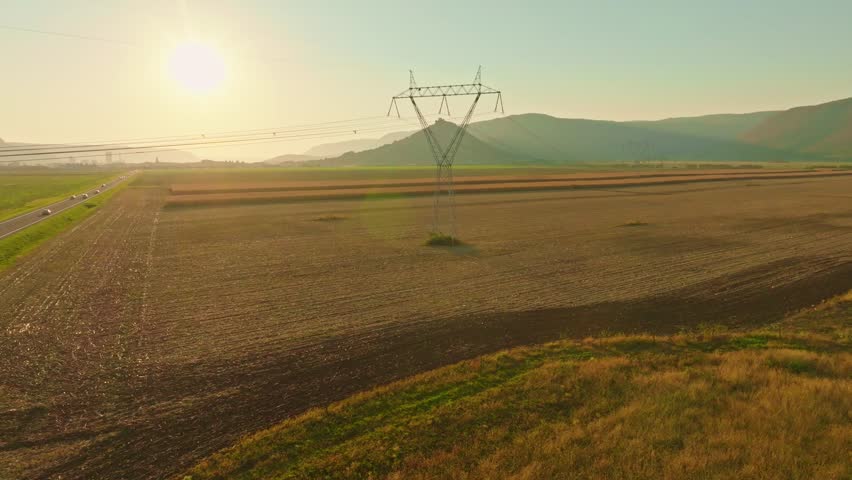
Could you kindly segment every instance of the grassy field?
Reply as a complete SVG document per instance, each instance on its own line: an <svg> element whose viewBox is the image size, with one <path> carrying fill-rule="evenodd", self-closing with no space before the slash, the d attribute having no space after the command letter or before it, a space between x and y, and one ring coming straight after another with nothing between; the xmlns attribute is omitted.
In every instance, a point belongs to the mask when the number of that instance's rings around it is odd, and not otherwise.
<svg viewBox="0 0 852 480"><path fill-rule="evenodd" d="M0 172L0 221L61 200L72 194L79 193L94 187L106 181L115 176L115 172L94 171L74 172L60 171L23 171L19 173Z"/></svg>
<svg viewBox="0 0 852 480"><path fill-rule="evenodd" d="M0 239L0 271L9 267L21 256L32 250L45 241L76 223L88 217L120 190L124 187L120 186L109 190L95 197L84 203L61 212L24 230L4 238Z"/></svg>
<svg viewBox="0 0 852 480"><path fill-rule="evenodd" d="M730 333L717 326L665 337L615 335L510 350L453 365L364 393L322 409L317 409L252 436L206 460L187 473L186 479L457 479L623 479L729 478L748 479L845 479L852 475L852 343L852 293L775 325L748 332Z"/></svg>

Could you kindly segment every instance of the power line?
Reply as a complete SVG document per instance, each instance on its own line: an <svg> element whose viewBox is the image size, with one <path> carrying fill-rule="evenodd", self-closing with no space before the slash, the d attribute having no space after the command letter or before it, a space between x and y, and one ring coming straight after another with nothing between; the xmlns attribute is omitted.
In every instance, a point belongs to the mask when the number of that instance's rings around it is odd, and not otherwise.
<svg viewBox="0 0 852 480"><path fill-rule="evenodd" d="M276 138L258 139L246 139L242 140L237 143L223 144L219 142L198 143L193 149L216 148L226 147L235 145L239 146L266 143L271 143L302 140L307 138L318 139L340 137L348 136L354 134L349 130L344 131L296 135L290 136L280 136ZM9 163L24 162L29 163L62 160L66 160L70 157L77 159L80 158L98 158L103 155L73 155L63 154L62 156L48 157L33 159L29 158L10 160L0 160L0 163ZM174 149L159 147L146 148L142 147L129 149L137 151L122 151L120 155L128 155L147 154L174 151ZM361 132L368 132L385 131L392 128L388 126L386 127L369 128L358 131ZM400 127L413 127L418 125L414 123L407 123L403 124L396 124Z"/></svg>
<svg viewBox="0 0 852 480"><path fill-rule="evenodd" d="M106 38L68 33L42 30L4 25L0 25L0 29L23 32L47 35L84 40L118 44L126 46L138 47L138 44L126 41L110 39Z"/></svg>
<svg viewBox="0 0 852 480"><path fill-rule="evenodd" d="M236 144L242 144L248 142L266 139L270 140L270 137L276 137L283 140L288 139L322 138L325 135L351 135L353 131L349 130L337 130L339 131L306 133L289 135L267 135L263 137L214 140L146 145L116 147L110 148L86 148L71 150L54 151L38 153L16 153L0 155L0 158L27 157L46 155L60 155L67 156L73 154L103 152L120 152L139 151L157 149L175 149L175 147L194 147L213 144L217 145ZM25 160L26 161L40 160L40 158ZM17 161L23 160L18 158Z"/></svg>
<svg viewBox="0 0 852 480"><path fill-rule="evenodd" d="M370 131L385 130L402 126L399 119L389 119L385 116L375 116L305 124L293 124L289 128L285 127L245 130L236 130L214 134L201 134L178 136L146 137L154 144L142 145L134 145L126 140L121 140L64 144L0 147L0 157L28 157L11 161L40 161L40 158L30 158L45 155L61 155L96 152L120 151L124 154L131 150L136 150L182 146L193 147L210 143L244 143L270 136L282 138L309 138L329 133L336 135ZM260 138L241 138L243 137L262 137ZM426 116L433 116L438 114L430 114Z"/></svg>
<svg viewBox="0 0 852 480"><path fill-rule="evenodd" d="M192 135L153 137L136 139L148 143L178 142L193 140L203 141L241 137L285 134L303 132L320 132L324 130L346 128L356 131L375 126L398 124L398 120L389 120L385 117L376 117L384 119L358 123L330 122L320 123L315 126L302 128L271 128L248 130L237 130L230 132L224 132L216 134L196 134ZM129 140L114 140L112 141L86 142L40 145L35 145L0 147L0 157L12 155L5 155L17 152L34 152L20 155L32 155L61 153L70 148L78 148L125 147L133 147Z"/></svg>
<svg viewBox="0 0 852 480"><path fill-rule="evenodd" d="M5 30L37 34L82 40L89 41L93 41L136 48L142 48L146 46L140 43L123 40L119 40L102 37L78 34L45 30L31 28L6 25L0 25L0 29L5 29ZM278 62L289 61L289 59L272 57L265 57L254 55L244 55L259 60Z"/></svg>
<svg viewBox="0 0 852 480"><path fill-rule="evenodd" d="M236 130L213 132L205 132L190 134L149 137L138 137L122 139L99 140L71 142L59 144L43 145L46 148L62 148L70 146L93 146L104 144L134 142L156 141L160 140L167 141L197 138L201 137L212 138L232 134L252 132L279 131L289 131L294 128L299 127L319 127L325 125L353 123L365 120L382 119L386 120L386 116L375 116L373 117L363 117L336 121L300 124L294 124L274 127L240 130ZM0 146L0 152L16 150L23 147L17 146L10 146L4 147Z"/></svg>

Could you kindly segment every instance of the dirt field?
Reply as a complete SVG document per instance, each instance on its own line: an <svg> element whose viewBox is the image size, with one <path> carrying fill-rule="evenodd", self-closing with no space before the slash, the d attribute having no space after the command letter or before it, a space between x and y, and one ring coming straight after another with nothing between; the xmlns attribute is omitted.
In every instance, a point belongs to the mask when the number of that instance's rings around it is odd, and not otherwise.
<svg viewBox="0 0 852 480"><path fill-rule="evenodd" d="M235 193L265 191L300 190L328 190L342 188L369 188L407 186L430 186L434 184L434 176L415 178L375 179L297 180L256 182L248 181L233 181L221 183L173 183L169 190L174 194ZM558 174L550 173L531 175L512 175L510 170L501 175L475 175L461 176L455 180L457 185L532 182L634 179L648 179L664 177L694 177L711 175L730 176L817 173L831 172L836 170L798 171L770 169L740 169L738 170L703 170L691 172L687 170L665 170L654 172L622 172L564 173ZM426 173L426 168L420 171Z"/></svg>
<svg viewBox="0 0 852 480"><path fill-rule="evenodd" d="M170 188L172 195L167 200L167 205L183 206L240 203L263 203L331 199L361 199L380 196L412 196L433 194L434 178L414 179L377 181L348 181L326 182L312 181L273 183L190 184L174 185ZM455 193L489 193L604 188L661 185L739 180L790 179L841 176L852 176L852 172L838 171L785 171L757 170L741 172L706 171L699 173L681 173L669 172L652 174L622 173L611 173L527 176L497 176L463 177L455 182Z"/></svg>
<svg viewBox="0 0 852 480"><path fill-rule="evenodd" d="M852 177L759 180L457 196L460 237L471 246L454 250L422 247L431 216L431 198L421 197L163 209L168 193L166 188L128 188L85 223L52 241L0 277L0 358L13 360L0 364L0 478L164 478L183 470L199 458L293 414L390 380L504 347L608 331L668 333L701 323L756 325L852 288Z"/></svg>

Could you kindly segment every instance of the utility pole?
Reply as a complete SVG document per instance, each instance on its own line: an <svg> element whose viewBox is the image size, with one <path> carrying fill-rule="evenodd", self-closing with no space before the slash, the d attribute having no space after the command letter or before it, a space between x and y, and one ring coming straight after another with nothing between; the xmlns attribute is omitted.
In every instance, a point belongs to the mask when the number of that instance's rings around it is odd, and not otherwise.
<svg viewBox="0 0 852 480"><path fill-rule="evenodd" d="M454 187L452 166L457 152L478 102L483 95L496 95L494 111L497 112L498 108L504 113L502 94L499 90L483 85L481 81L482 66L479 66L473 83L419 87L411 70L408 89L393 97L388 112L389 117L394 109L400 117L397 100L409 100L419 120L436 165L435 188L433 198L433 217L432 234L441 234L441 211L445 208L447 211L449 232L453 243L456 237ZM473 96L474 98L465 116L447 145L443 146L432 131L415 99L441 97L440 114L445 107L449 116L448 97ZM446 207L442 208L442 199L446 195Z"/></svg>

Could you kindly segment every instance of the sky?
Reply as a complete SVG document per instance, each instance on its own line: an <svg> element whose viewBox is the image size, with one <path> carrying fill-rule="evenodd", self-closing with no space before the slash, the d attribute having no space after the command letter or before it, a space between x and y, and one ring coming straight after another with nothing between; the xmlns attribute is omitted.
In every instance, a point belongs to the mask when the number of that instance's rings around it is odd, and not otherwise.
<svg viewBox="0 0 852 480"><path fill-rule="evenodd" d="M630 120L781 109L852 97L852 1L749 0L677 1L468 0L419 2L352 0L293 1L283 0L0 0L0 100L0 137L8 142L78 142L146 138L267 128L359 119L362 132L326 138L196 150L204 158L256 160L284 153L301 153L315 143L375 137L387 132L414 129L411 107L402 108L403 119L385 119L390 97L408 88L408 70L413 69L419 85L471 82L478 65L483 65L483 83L502 90L507 114L538 112L561 117ZM222 64L223 79L207 92L194 91L175 77L172 66L175 50L188 41L206 46ZM477 119L489 119L490 104L480 106ZM453 114L464 111L464 99L452 100ZM15 29L63 33L89 39L35 33ZM438 103L423 106L428 113L436 114Z"/></svg>

